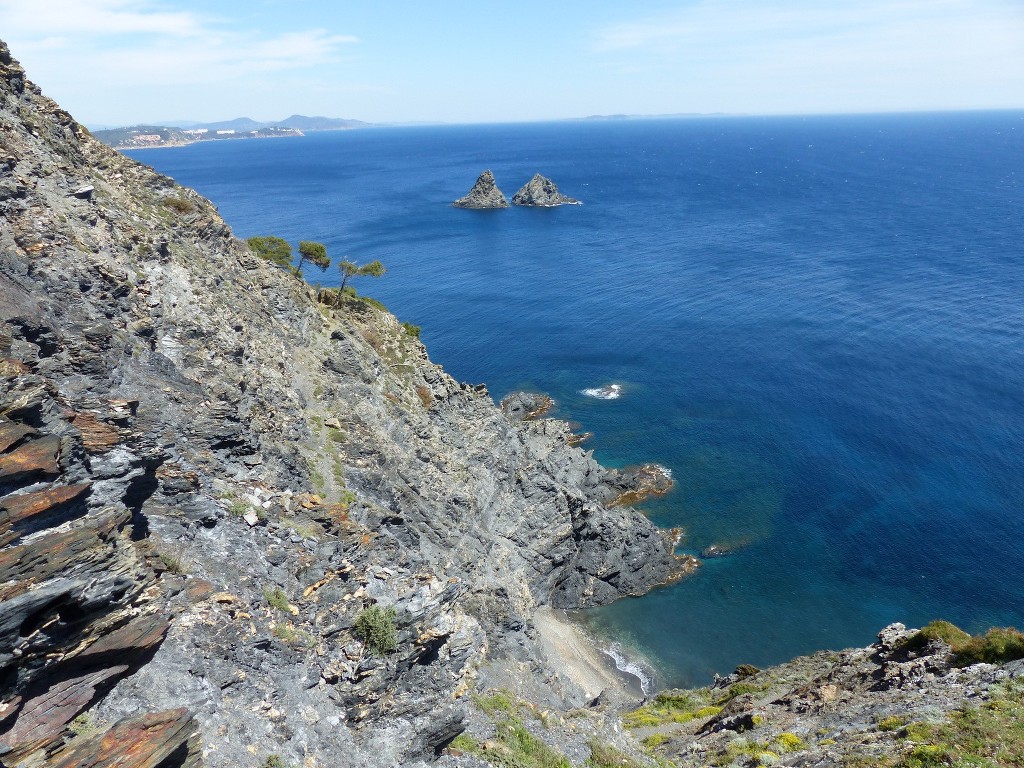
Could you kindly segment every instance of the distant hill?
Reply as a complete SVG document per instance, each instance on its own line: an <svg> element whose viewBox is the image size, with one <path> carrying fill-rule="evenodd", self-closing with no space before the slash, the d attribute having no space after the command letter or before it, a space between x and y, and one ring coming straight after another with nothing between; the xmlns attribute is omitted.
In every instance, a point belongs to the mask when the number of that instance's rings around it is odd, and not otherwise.
<svg viewBox="0 0 1024 768"><path fill-rule="evenodd" d="M196 123L191 127L196 128L205 128L212 131L221 130L250 131L262 129L277 124L271 123L260 122L248 117L240 117L232 120L209 123Z"/></svg>
<svg viewBox="0 0 1024 768"><path fill-rule="evenodd" d="M273 125L292 128L304 131L335 130L344 130L364 127L368 127L372 124L358 120L317 116L310 117L301 115L293 115Z"/></svg>
<svg viewBox="0 0 1024 768"><path fill-rule="evenodd" d="M293 115L283 120L262 122L246 117L240 117L232 120L206 123L182 120L178 126L144 125L93 131L93 135L101 141L117 149L126 149L165 146L179 146L203 141L248 138L262 138L300 136L310 131L346 130L370 126L371 124L359 120L318 116Z"/></svg>

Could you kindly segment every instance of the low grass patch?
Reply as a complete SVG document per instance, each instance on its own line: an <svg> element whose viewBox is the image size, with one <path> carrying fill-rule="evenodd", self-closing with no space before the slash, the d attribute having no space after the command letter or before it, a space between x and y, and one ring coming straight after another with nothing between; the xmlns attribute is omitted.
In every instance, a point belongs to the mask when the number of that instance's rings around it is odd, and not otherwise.
<svg viewBox="0 0 1024 768"><path fill-rule="evenodd" d="M950 713L945 720L937 722L914 722L895 728L897 739L893 754L882 757L875 755L850 755L845 763L849 766L870 766L874 768L936 768L976 766L980 768L1020 768L1024 763L1024 683L1014 682L1004 687L993 687L986 702L978 706L966 706ZM883 722L893 718L879 720L880 731Z"/></svg>
<svg viewBox="0 0 1024 768"><path fill-rule="evenodd" d="M516 715L520 707L520 703L508 692L503 690L497 690L488 694L475 696L474 701L479 708L492 719L498 715L512 716Z"/></svg>
<svg viewBox="0 0 1024 768"><path fill-rule="evenodd" d="M87 738L98 733L100 729L89 713L83 712L68 723L67 728L75 737L82 738Z"/></svg>
<svg viewBox="0 0 1024 768"><path fill-rule="evenodd" d="M693 720L709 718L719 714L728 702L740 695L765 693L771 686L769 682L758 683L746 682L739 682L723 690L704 688L689 690L676 690L659 693L652 702L625 714L622 719L625 727L635 729L661 726L672 723L686 723Z"/></svg>
<svg viewBox="0 0 1024 768"><path fill-rule="evenodd" d="M302 645L310 647L314 644L314 637L309 633L298 629L289 623L276 623L272 630L275 637L291 645Z"/></svg>
<svg viewBox="0 0 1024 768"><path fill-rule="evenodd" d="M763 764L770 764L779 760L782 755L800 751L806 748L805 742L794 734L783 732L770 741L761 741L739 737L729 742L726 747L711 758L711 764L717 766L726 766L738 761L746 761Z"/></svg>
<svg viewBox="0 0 1024 768"><path fill-rule="evenodd" d="M183 575L187 573L180 548L169 548L157 551L157 557L166 572L177 575Z"/></svg>
<svg viewBox="0 0 1024 768"><path fill-rule="evenodd" d="M643 768L642 764L627 754L612 746L592 739L589 743L591 754L585 765L589 768Z"/></svg>
<svg viewBox="0 0 1024 768"><path fill-rule="evenodd" d="M908 725L906 740L910 747L895 764L900 768L923 768L946 765L1017 767L1024 765L1024 687L1017 685L1000 691L980 707L966 707L951 713L944 723L915 723Z"/></svg>
<svg viewBox="0 0 1024 768"><path fill-rule="evenodd" d="M415 388L416 393L423 407L428 409L434 404L434 398L430 389L423 385L417 385Z"/></svg>
<svg viewBox="0 0 1024 768"><path fill-rule="evenodd" d="M889 732L896 731L903 727L907 722L905 717L894 715L880 719L877 723L878 730L885 732Z"/></svg>
<svg viewBox="0 0 1024 768"><path fill-rule="evenodd" d="M667 734L661 733L655 733L645 737L641 740L641 744L646 748L650 750L654 750L662 746L670 740L670 738Z"/></svg>
<svg viewBox="0 0 1024 768"><path fill-rule="evenodd" d="M235 500L229 502L227 509L230 514L241 517L249 511L250 506L244 502Z"/></svg>
<svg viewBox="0 0 1024 768"><path fill-rule="evenodd" d="M566 757L529 731L519 715L521 710L528 706L503 689L473 696L474 703L495 725L495 735L491 738L480 740L466 733L460 734L450 745L452 749L478 757L495 768L573 768ZM630 768L630 764L621 764Z"/></svg>
<svg viewBox="0 0 1024 768"><path fill-rule="evenodd" d="M309 520L294 520L289 523L289 527L298 535L304 539L318 539L324 534L324 529L322 525L316 522Z"/></svg>

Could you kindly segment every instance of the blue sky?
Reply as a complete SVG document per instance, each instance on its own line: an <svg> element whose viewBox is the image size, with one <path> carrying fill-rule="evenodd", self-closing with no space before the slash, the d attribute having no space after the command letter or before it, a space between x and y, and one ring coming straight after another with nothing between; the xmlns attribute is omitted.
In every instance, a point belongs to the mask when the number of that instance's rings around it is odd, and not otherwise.
<svg viewBox="0 0 1024 768"><path fill-rule="evenodd" d="M216 120L243 116L275 120L297 112L376 121L492 122L553 119L595 114L736 113L775 114L997 108L1024 108L1024 0L720 0L617 2L606 0L521 0L512 4L459 0L215 0L0 0L0 35L44 91L86 124L125 124L176 119Z"/></svg>

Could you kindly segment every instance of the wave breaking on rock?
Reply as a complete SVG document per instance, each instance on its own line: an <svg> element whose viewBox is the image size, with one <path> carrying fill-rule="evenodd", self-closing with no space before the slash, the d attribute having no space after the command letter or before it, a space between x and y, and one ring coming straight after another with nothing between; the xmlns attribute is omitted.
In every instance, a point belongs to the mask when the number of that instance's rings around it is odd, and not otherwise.
<svg viewBox="0 0 1024 768"><path fill-rule="evenodd" d="M580 394L589 397L608 400L621 398L623 388L621 384L611 384L593 388L588 388L580 390Z"/></svg>

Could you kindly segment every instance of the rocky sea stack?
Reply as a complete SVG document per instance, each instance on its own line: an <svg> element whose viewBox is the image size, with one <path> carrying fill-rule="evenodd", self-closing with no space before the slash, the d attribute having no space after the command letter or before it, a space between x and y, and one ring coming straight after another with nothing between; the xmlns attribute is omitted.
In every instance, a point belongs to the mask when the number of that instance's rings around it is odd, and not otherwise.
<svg viewBox="0 0 1024 768"><path fill-rule="evenodd" d="M557 186L552 180L537 173L512 197L512 205L535 207L550 207L562 205L581 205L580 201L559 193Z"/></svg>
<svg viewBox="0 0 1024 768"><path fill-rule="evenodd" d="M489 170L485 170L478 178L472 188L467 195L452 202L454 207L470 209L495 209L508 207L509 203L496 184L493 173Z"/></svg>

